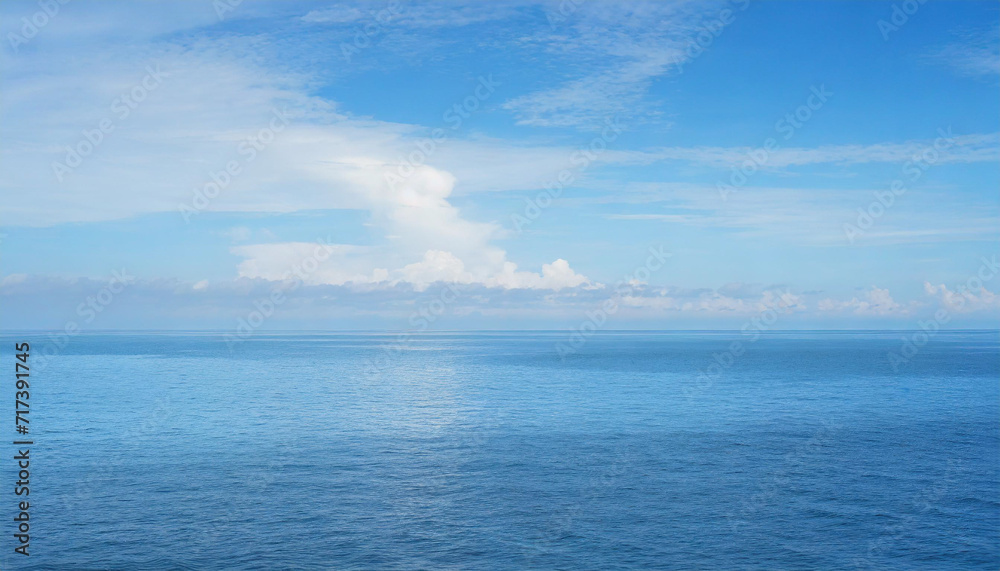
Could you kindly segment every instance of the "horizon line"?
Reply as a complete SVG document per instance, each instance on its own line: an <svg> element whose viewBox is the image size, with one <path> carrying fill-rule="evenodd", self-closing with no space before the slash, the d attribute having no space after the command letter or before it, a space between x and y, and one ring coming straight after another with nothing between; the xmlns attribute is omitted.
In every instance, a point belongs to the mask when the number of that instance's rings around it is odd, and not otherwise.
<svg viewBox="0 0 1000 571"><path fill-rule="evenodd" d="M408 333L412 335L468 333L564 333L576 331L573 327L559 329L448 329L415 331L404 329L285 329L255 330L253 334L323 333L332 334L358 333L379 334L393 334ZM75 331L71 336L91 334L124 333L207 333L220 334L233 333L234 329L157 329L95 329ZM919 328L894 328L890 329L791 329L755 330L756 333L764 334L809 332L818 333L884 333L925 331ZM593 334L636 333L743 333L743 329L604 329L590 332ZM68 334L62 329L0 329L0 335L25 334ZM935 332L967 332L1000 333L1000 327L996 328L941 328Z"/></svg>

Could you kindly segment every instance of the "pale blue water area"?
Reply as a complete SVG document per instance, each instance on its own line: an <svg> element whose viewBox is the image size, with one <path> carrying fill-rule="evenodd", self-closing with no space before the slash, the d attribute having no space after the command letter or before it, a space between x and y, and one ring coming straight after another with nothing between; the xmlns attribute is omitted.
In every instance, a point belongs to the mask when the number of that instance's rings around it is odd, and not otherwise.
<svg viewBox="0 0 1000 571"><path fill-rule="evenodd" d="M369 334L257 334L230 350L220 333L85 334L74 337L41 369L46 335L3 336L5 362L13 373L13 342L27 340L32 344L31 411L31 557L14 556L13 445L0 463L5 519L3 569L762 569L997 569L1000 564L1000 344L997 332L937 333L910 361L893 370L886 355L900 349L902 332L793 332L768 334L753 342L738 333L601 332L563 360L554 347L566 333L508 332L421 335L386 356L379 347L395 337ZM736 339L746 350L712 378L698 377ZM13 405L12 380L2 401ZM6 431L14 439L13 411Z"/></svg>

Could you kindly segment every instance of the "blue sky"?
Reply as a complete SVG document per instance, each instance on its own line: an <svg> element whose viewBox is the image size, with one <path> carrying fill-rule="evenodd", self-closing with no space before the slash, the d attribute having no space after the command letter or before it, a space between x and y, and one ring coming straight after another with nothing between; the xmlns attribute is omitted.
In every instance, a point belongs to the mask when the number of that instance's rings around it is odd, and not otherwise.
<svg viewBox="0 0 1000 571"><path fill-rule="evenodd" d="M771 311L779 315L772 328L915 328L930 319L945 327L996 327L1000 309L996 263L1000 230L999 6L994 2L572 2L209 2L0 3L2 85L0 92L1 211L0 327L60 329L73 320L85 328L234 328L277 295L260 328L377 329L381 328L575 328L608 303L603 328L738 328ZM129 283L86 309L123 269ZM413 317L434 306L429 324Z"/></svg>

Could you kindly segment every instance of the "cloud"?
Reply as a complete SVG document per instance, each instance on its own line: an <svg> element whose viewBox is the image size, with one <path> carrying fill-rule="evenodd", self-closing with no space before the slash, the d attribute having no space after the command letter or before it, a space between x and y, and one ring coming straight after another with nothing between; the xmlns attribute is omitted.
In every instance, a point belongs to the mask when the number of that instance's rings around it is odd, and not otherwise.
<svg viewBox="0 0 1000 571"><path fill-rule="evenodd" d="M300 279L310 285L409 284L419 293L436 283L476 284L491 288L560 290L585 285L592 285L590 280L574 271L566 260L560 259L550 264L543 264L541 273L518 271L515 263L504 260L501 252L500 263L493 267L481 266L476 270L469 270L464 261L451 252L439 250L427 250L420 260L391 270L375 265L391 263L391 252L346 245L307 243L277 243L234 247L230 251L245 258L238 266L239 277L277 281Z"/></svg>
<svg viewBox="0 0 1000 571"><path fill-rule="evenodd" d="M368 254L370 248L340 244L300 242L287 242L238 246L230 248L231 253L245 258L237 267L238 275L243 278L282 281L298 279L309 285L327 284L370 283L384 280L385 271L372 267Z"/></svg>
<svg viewBox="0 0 1000 571"><path fill-rule="evenodd" d="M652 57L630 62L618 69L574 80L564 86L514 98L504 103L503 108L512 111L518 117L517 124L544 127L582 127L594 130L601 128L607 118L634 113L653 78L664 73L679 55L675 53L657 53Z"/></svg>
<svg viewBox="0 0 1000 571"><path fill-rule="evenodd" d="M730 193L723 199L717 186L708 184L666 183L640 183L616 184L607 188L608 194L590 200L604 204L619 204L619 212L603 214L607 219L666 224L704 229L720 229L739 236L793 238L802 243L823 246L847 245L844 223L857 224L858 208L864 208L877 199L875 191L885 192L889 181L884 186L876 189L745 186ZM880 217L863 235L863 243L880 245L965 240L990 241L999 235L994 204L983 197L955 192L949 187L929 188L925 185L920 192L908 192L896 199L889 216Z"/></svg>
<svg viewBox="0 0 1000 571"><path fill-rule="evenodd" d="M306 316L356 308L362 312L390 311L443 284L465 285L470 297L459 310L471 312L580 312L614 294L580 261L558 250L545 255L552 263L523 268L501 247L510 200L505 196L468 200L469 193L539 189L573 164L569 132L511 140L485 137L474 129L496 121L449 125L443 112L472 93L478 83L470 71L467 93L445 90L456 99L419 113L422 126L350 114L335 100L342 80L362 67L343 65L337 47L373 16L369 4L244 3L222 24L209 5L180 13L168 2L147 2L142 7L81 4L79 14L64 13L15 56L4 50L0 63L7 85L0 97L0 159L11 165L0 184L5 224L38 226L119 219L155 212L177 213L213 183L223 188L200 212L282 212L350 209L364 212L364 230L330 228L340 241L316 256L317 244L294 232L269 237L260 229L211 227L218 252L237 255L232 283L195 273L190 281L151 280L134 290L151 304L173 295L193 314L211 309L202 302L256 294L300 272L305 284L293 305ZM617 113L639 122L658 119L650 94L653 83L691 63L690 42L722 3L493 2L437 7L408 4L370 51L383 78L411 60L446 58L456 69L472 60L438 48L476 36L476 54L503 47L516 63L538 64L537 84L503 86L528 91L499 93L480 111L506 111L523 126L588 128ZM593 216L721 230L714 237L793 236L795 245L844 244L842 226L873 200L872 189L743 187L724 203L702 167L725 172L744 161L751 148L736 146L674 146L608 150L595 159L602 167L658 165L654 168L576 170L572 189L559 197L559 208L585 200L577 190L614 190L596 201L642 206ZM881 244L936 240L986 241L996 237L995 205L975 186L983 181L975 173L907 194L864 238ZM623 315L754 315L780 302L806 312L804 300L778 291L726 286L693 291L635 284L623 301ZM896 142L781 148L771 154L765 168L784 175L816 174L803 167L905 163L933 143L927 139ZM858 299L822 302L828 313L877 317L907 314L913 308L875 287ZM936 162L943 164L995 163L1000 156L1000 134L965 133ZM980 75L995 74L995 41L984 49L942 51L938 56ZM3 279L8 292L27 285L73 293L90 283L48 281L20 274ZM142 84L149 68L162 70L164 81L121 115L121 98ZM51 167L82 142L96 148L59 183ZM667 164L698 184L628 182L642 176L670 177ZM386 51L419 45L419 58L381 58ZM28 3L0 9L7 22L17 22ZM428 152L425 146L435 128L443 129L447 139ZM992 307L992 294L985 289L966 305ZM409 175L390 183L386 176L415 161ZM103 119L111 118L113 130L93 135ZM457 27L506 20L502 25L463 30ZM264 139L262 134L281 116L281 129ZM194 214L192 224L223 218ZM381 100L357 107L379 111ZM838 175L851 176L861 169L845 168ZM585 225L565 227L585 235ZM225 173L235 160L239 174ZM261 17L284 11L282 19ZM938 297L959 295L937 289Z"/></svg>
<svg viewBox="0 0 1000 571"><path fill-rule="evenodd" d="M466 179L466 190L539 187L544 179L567 165L570 150L556 147L537 149L495 141L445 141L402 177L394 176L427 138L427 128L346 116L332 102L310 95L306 78L265 68L250 59L233 55L248 38L230 38L231 45L199 39L186 46L153 43L141 50L99 53L100 67L63 65L52 73L39 74L35 56L1 60L15 87L5 91L5 105L0 108L3 159L22 165L0 184L7 204L4 213L7 222L44 226L68 222L112 220L150 212L182 212L196 224L201 212L279 212L347 208L368 210L373 228L381 229L386 252L371 248L339 251L340 265L325 268L310 279L332 284L378 281L387 268L401 269L431 252L446 252L458 260L474 282L501 281L511 287L558 288L587 281L554 265L546 275L513 271L505 251L491 244L502 229L497 223L468 220L450 201L461 176ZM296 260L301 243L234 249L245 258L239 275L272 279ZM151 68L163 79L126 113L119 110L121 96L141 85ZM68 149L87 148L81 162L58 180L52 168L55 163L70 164ZM233 242L247 241L246 229L229 230ZM102 133L97 127L104 121L113 127ZM74 98L57 97L57 93L74 92Z"/></svg>
<svg viewBox="0 0 1000 571"><path fill-rule="evenodd" d="M637 283L614 286L592 283L573 271L563 259L543 266L541 273L519 271L508 265L501 274L479 282L470 281L459 260L443 252L431 253L416 267L393 273L393 279L324 283L337 273L336 263L312 272L271 274L258 264L255 271L271 278L242 276L232 280L202 280L195 283L172 279L135 279L96 319L94 326L113 327L117 324L104 318L111 314L142 320L152 315L169 315L201 322L203 317L218 324L247 315L261 299L271 299L275 291L287 299L275 313L273 324L337 315L406 317L422 299L432 298L445 289L459 296L448 308L454 315L526 315L538 317L559 317L573 324L591 310L615 299L620 307L615 318L648 320L663 314L717 317L724 316L752 317L770 309L784 313L805 311L806 307L800 296L781 290L747 291L747 297L726 296L708 288L692 290L673 287L655 287ZM32 314L40 315L38 321L57 327L59 320L74 318L78 304L87 300L107 285L107 280L29 275L7 276L0 281L0 298L21 317L13 316L8 328L20 318L33 320ZM308 256L315 252L315 244L301 244L297 253Z"/></svg>
<svg viewBox="0 0 1000 571"><path fill-rule="evenodd" d="M992 27L987 29L969 30L958 33L956 41L939 48L927 54L926 59L931 62L938 63L951 67L959 75L970 77L988 77L1000 75L1000 28Z"/></svg>
<svg viewBox="0 0 1000 571"><path fill-rule="evenodd" d="M735 297L722 293L722 291L701 290L691 295L668 294L669 290L660 290L660 295L630 295L623 298L623 302L626 306L664 311L691 312L713 314L730 314L749 315L758 314L770 310L780 313L786 313L806 310L806 306L802 297L787 291L765 290L757 297Z"/></svg>
<svg viewBox="0 0 1000 571"><path fill-rule="evenodd" d="M67 222L114 220L151 212L177 212L182 205L191 206L218 179L227 181L204 206L202 211L267 212L383 206L394 200L422 199L426 211L436 199L442 217L449 209L441 202L460 185L462 192L537 188L568 165L572 148L528 145L478 137L445 122L425 127L345 115L333 101L312 95L314 77L264 65L259 59L241 55L259 50L252 36L220 39L197 38L189 43L150 42L137 47L80 47L85 65L63 63L64 48L19 55L0 53L0 69L10 81L0 105L0 157L18 166L0 184L6 206L2 214L5 224L45 226ZM158 70L163 80L126 114L120 98L142 84L148 68ZM386 175L395 172L419 150L422 157L416 173L398 189L385 191ZM446 137L429 155L421 150L435 127L444 129ZM52 165L75 163L82 148L82 161L58 178ZM379 214L407 217L402 210L382 209ZM230 176L225 168L234 161L240 173ZM97 129L104 119L110 132ZM443 102L442 114L455 102ZM58 95L72 91L73 99ZM280 116L288 121L273 123Z"/></svg>
<svg viewBox="0 0 1000 571"><path fill-rule="evenodd" d="M865 145L850 144L844 145L827 145L814 148L789 147L777 149L768 153L765 161L755 161L759 168L776 169L822 164L850 165L872 163L902 163L919 160L923 153L934 146L934 139L893 143L889 142ZM679 161L699 165L724 169L737 168L750 158L753 147L703 147L667 147L646 151L609 151L608 160L619 163L650 164L662 161ZM988 162L994 162L1000 159L1000 133L954 135L945 131L953 141L949 148L935 150L933 164Z"/></svg>
<svg viewBox="0 0 1000 571"><path fill-rule="evenodd" d="M244 226L236 226L219 233L227 237L233 242L243 242L249 240L252 235L252 231L248 228Z"/></svg>
<svg viewBox="0 0 1000 571"><path fill-rule="evenodd" d="M356 7L344 5L318 10L313 10L301 17L302 21L312 23L351 23L356 22L366 17L366 14Z"/></svg>
<svg viewBox="0 0 1000 571"><path fill-rule="evenodd" d="M80 306L107 286L107 280L30 275L6 276L0 280L0 298L6 307L4 324L6 328L62 329L68 321L76 321L84 330L116 328L196 328L233 329L239 320L264 305L268 314L264 329L331 327L335 328L409 327L407 320L421 305L438 298L441 291L458 292L458 299L447 307L450 316L507 316L527 314L536 318L543 315L560 316L574 322L590 304L600 304L609 291L584 286L564 287L572 271L556 262L556 270L535 275L536 287L508 287L475 283L417 283L385 279L375 283L324 284L315 280L301 281L294 274L289 280L240 277L232 280L202 280L194 283L173 279L136 279L97 314L80 311Z"/></svg>
<svg viewBox="0 0 1000 571"><path fill-rule="evenodd" d="M870 290L866 292L864 299L853 298L847 301L839 301L828 298L819 302L818 309L827 312L848 312L862 316L878 316L905 315L909 313L910 309L900 304L893 299L888 290L873 286Z"/></svg>
<svg viewBox="0 0 1000 571"><path fill-rule="evenodd" d="M941 284L936 286L928 282L924 282L925 293L936 298L945 309L959 313L966 313L988 311L1000 309L1000 296L983 287L976 290L962 287L956 292Z"/></svg>
<svg viewBox="0 0 1000 571"><path fill-rule="evenodd" d="M499 323L551 327L561 325L574 326L596 309L616 301L609 329L636 327L736 329L755 318L771 322L774 329L794 328L820 321L848 328L866 328L886 324L913 326L918 311L933 312L918 301L898 302L885 289L873 287L863 297L842 301L827 298L815 305L806 303L805 296L783 287L732 284L715 289L631 284L606 285L581 282L567 266L559 262L531 278L534 284L517 288L499 283L462 283L460 266L445 254L434 261L452 281L421 282L431 274L413 275L413 281L386 278L373 283L350 282L335 284L241 277L231 280L205 280L190 282L172 279L136 279L96 316L79 308L109 284L107 280L12 274L0 279L0 298L6 306L5 328L61 328L69 320L77 321L84 329L196 327L229 330L280 292L280 301L269 312L263 329L308 328L382 328L408 328L408 318L430 301L449 293L441 327L494 327ZM951 324L983 325L983 319L1000 311L1000 296L984 290L963 296L941 286L925 285L926 290L955 316ZM770 311L779 317L774 324Z"/></svg>
<svg viewBox="0 0 1000 571"><path fill-rule="evenodd" d="M653 80L668 73L691 58L690 48L704 21L723 5L715 2L703 3L677 1L673 2L593 3L564 3L552 6L549 18L553 29L542 31L527 41L544 47L557 63L552 76L566 78L561 85L542 88L534 92L509 99L502 106L517 117L517 124L544 127L576 127L593 130L600 127L606 118L616 116L647 120L656 116L645 100ZM573 8L565 14L567 5Z"/></svg>
<svg viewBox="0 0 1000 571"><path fill-rule="evenodd" d="M386 9L391 16L382 16L388 25L409 28L443 28L460 27L510 18L521 8L531 6L530 2L497 1L493 2L451 3L445 8L438 5L423 5L411 2L392 1L377 5L367 2L343 3L327 8L312 10L300 19L305 22L316 24L351 24L362 21L376 21L377 10Z"/></svg>
<svg viewBox="0 0 1000 571"><path fill-rule="evenodd" d="M543 264L541 275L531 272L517 271L517 265L511 262L506 262L503 266L503 271L492 278L486 283L509 289L513 288L528 289L549 289L557 291L567 288L571 288L583 285L591 285L590 280L571 269L568 262L562 259L558 259L550 264Z"/></svg>

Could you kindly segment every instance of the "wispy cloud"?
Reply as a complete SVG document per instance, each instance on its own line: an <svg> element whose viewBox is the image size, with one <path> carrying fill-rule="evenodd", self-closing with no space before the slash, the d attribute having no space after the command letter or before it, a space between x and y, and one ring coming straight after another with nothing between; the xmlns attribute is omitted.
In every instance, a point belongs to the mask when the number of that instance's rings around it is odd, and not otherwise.
<svg viewBox="0 0 1000 571"><path fill-rule="evenodd" d="M987 77L1000 75L1000 28L993 27L988 29L968 30L957 33L955 41L929 52L926 57L929 61L949 66L960 75L972 77Z"/></svg>
<svg viewBox="0 0 1000 571"><path fill-rule="evenodd" d="M890 142L862 145L857 144L825 145L813 148L795 147L777 149L768 153L767 160L759 167L773 169L823 164L850 165L873 163L903 163L916 160L932 145L934 139L899 142ZM751 147L667 147L645 151L610 151L607 160L625 163L649 164L661 161L680 161L698 165L727 169L741 165L755 149ZM957 134L952 137L954 142L948 149L936 151L941 156L935 160L936 164L955 163L992 162L1000 160L1000 133Z"/></svg>
<svg viewBox="0 0 1000 571"><path fill-rule="evenodd" d="M815 246L841 246L845 244L844 223L856 221L858 207L872 202L875 189L748 187L722 201L715 185L675 183L636 183L614 187L616 193L590 200L620 205L619 212L606 214L607 219L666 224L703 229L721 229L743 237L777 237ZM895 208L891 217L865 233L865 243L879 245L963 240L990 242L1000 236L994 213L995 206L986 200L958 195L939 188L906 195ZM630 212L632 204L641 206L641 212Z"/></svg>
<svg viewBox="0 0 1000 571"><path fill-rule="evenodd" d="M544 127L576 127L586 129L598 128L606 117L615 115L647 120L657 115L645 100L654 79L679 69L690 57L688 49L701 30L698 26L728 4L721 2L698 3L678 0L670 2L647 2L619 3L585 2L573 5L577 8L553 26L554 30L544 30L528 40L546 48L558 62L552 77L563 79L561 85L540 87L537 91L509 99L503 107L516 115L519 124Z"/></svg>
<svg viewBox="0 0 1000 571"><path fill-rule="evenodd" d="M392 25L414 28L440 28L459 27L509 18L533 3L522 1L506 1L465 3L453 2L444 6L401 1L397 0L392 2L374 3L368 2L338 3L325 8L311 10L300 18L303 22L318 24L351 24L372 18L372 12L387 7L393 10Z"/></svg>

